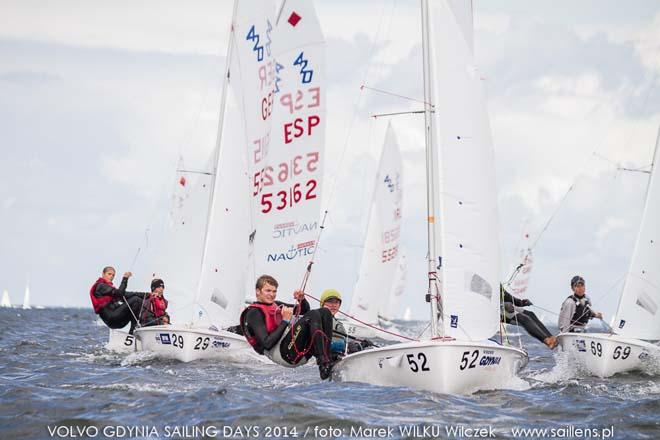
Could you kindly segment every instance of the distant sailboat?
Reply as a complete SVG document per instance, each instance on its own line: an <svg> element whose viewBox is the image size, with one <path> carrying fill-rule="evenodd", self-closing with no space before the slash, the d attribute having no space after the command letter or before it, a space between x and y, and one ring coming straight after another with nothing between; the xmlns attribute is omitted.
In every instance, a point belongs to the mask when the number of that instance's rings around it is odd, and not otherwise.
<svg viewBox="0 0 660 440"><path fill-rule="evenodd" d="M412 312L410 307L407 307L404 313L403 318L404 321L411 321L412 319Z"/></svg>
<svg viewBox="0 0 660 440"><path fill-rule="evenodd" d="M29 281L26 285L23 302L23 304L22 308L25 309L31 309L30 300L30 296Z"/></svg>
<svg viewBox="0 0 660 440"><path fill-rule="evenodd" d="M8 291L5 289L3 292L2 299L0 303L0 307L4 307L8 308L12 307L9 296Z"/></svg>
<svg viewBox="0 0 660 440"><path fill-rule="evenodd" d="M402 162L398 144L392 126L388 125L378 167L370 209L368 226L359 274L350 308L348 313L360 322L351 320L344 323L347 333L358 338L387 337L386 333L378 332L374 329L382 325L380 317L391 318L387 310L395 283L400 255L400 239L402 196Z"/></svg>

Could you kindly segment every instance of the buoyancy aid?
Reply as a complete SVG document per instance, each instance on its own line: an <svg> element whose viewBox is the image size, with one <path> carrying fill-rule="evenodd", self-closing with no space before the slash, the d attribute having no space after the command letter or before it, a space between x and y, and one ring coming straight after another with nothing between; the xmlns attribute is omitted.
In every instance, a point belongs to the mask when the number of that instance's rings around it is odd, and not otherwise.
<svg viewBox="0 0 660 440"><path fill-rule="evenodd" d="M92 286L90 289L90 296L93 307L96 314L99 314L101 310L109 303L113 301L112 295L106 295L98 297L94 294L96 289L99 284L105 284L114 287L113 283L104 279L105 278L100 277Z"/></svg>
<svg viewBox="0 0 660 440"><path fill-rule="evenodd" d="M255 302L251 304L242 311L240 318L240 324L243 330L243 332L249 344L259 352L257 345L259 345L255 337L250 333L245 321L247 313L250 309L254 308L260 310L264 318L267 333L270 334L277 328L282 321L282 315L280 306L275 303L269 305Z"/></svg>
<svg viewBox="0 0 660 440"><path fill-rule="evenodd" d="M151 301L152 310L155 317L159 318L165 315L168 304L167 300L163 297L152 296Z"/></svg>
<svg viewBox="0 0 660 440"><path fill-rule="evenodd" d="M574 301L576 305L576 309L571 319L571 326L586 326L588 322L592 315L590 307L590 300L585 296L581 298L576 297L574 294L568 297Z"/></svg>

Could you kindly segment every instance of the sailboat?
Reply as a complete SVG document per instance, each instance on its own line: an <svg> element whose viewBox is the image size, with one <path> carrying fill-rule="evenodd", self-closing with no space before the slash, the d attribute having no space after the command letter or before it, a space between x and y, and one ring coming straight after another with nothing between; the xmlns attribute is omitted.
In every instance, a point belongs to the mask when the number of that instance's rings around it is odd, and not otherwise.
<svg viewBox="0 0 660 440"><path fill-rule="evenodd" d="M22 308L25 309L31 309L30 300L30 293L29 282L27 282L26 285L24 295Z"/></svg>
<svg viewBox="0 0 660 440"><path fill-rule="evenodd" d="M527 353L522 349L502 345L489 339L497 332L499 324L499 252L494 161L488 118L480 75L474 66L472 10L470 2L421 0L424 65L425 129L426 134L428 267L431 336L429 340L400 343L348 355L336 364L333 373L334 380L362 382L386 386L403 386L440 393L471 393L479 389L498 389L528 363Z"/></svg>
<svg viewBox="0 0 660 440"><path fill-rule="evenodd" d="M375 336L382 338L390 339L390 334L376 331L382 324L380 316L389 312L388 308L395 284L400 254L400 237L402 213L402 162L397 141L391 124L388 124L385 139L379 162L370 210L366 238L358 277L348 314L356 319L344 320L345 333L358 338L371 338Z"/></svg>
<svg viewBox="0 0 660 440"><path fill-rule="evenodd" d="M319 216L325 115L324 106L322 53L319 49L324 43L313 5L299 0L284 1L276 17L273 0L235 1L216 146L214 153L204 237L199 254L200 267L191 321L182 325L173 320L174 325L142 327L135 331L141 349L186 362L202 358L233 359L256 356L244 337L225 330L238 323L246 292L254 289L255 274L276 273L280 281L280 290L293 292L305 270L307 258L314 250ZM167 278L176 279L177 273L173 270ZM203 177L196 188L206 187Z"/></svg>
<svg viewBox="0 0 660 440"><path fill-rule="evenodd" d="M658 149L660 142L660 128L655 147L642 218L639 232L620 298L611 333L560 333L557 338L563 350L573 354L587 372L600 377L608 377L618 373L636 370L644 370L649 362L657 362L660 357L660 347L647 341L660 341L660 268L658 264L660 256L660 173L657 169Z"/></svg>
<svg viewBox="0 0 660 440"><path fill-rule="evenodd" d="M192 316L172 316L173 325L148 326L137 329L135 333L141 344L141 349L154 352L160 356L187 362L205 358L233 359L250 353L251 348L242 336L224 329L236 323L242 307L248 267L248 250L250 246L250 218L251 204L248 171L248 147L254 139L267 138L271 122L262 116L262 99L268 100L274 78L266 73L273 68L272 54L264 45L271 39L274 5L270 0L253 0L234 2L232 22L221 103L217 138L212 161L213 170L209 184L209 197L203 224L204 235L201 247L193 258L198 260L196 294L187 293L193 304ZM163 279L175 279L177 275L172 274ZM161 276L162 271L156 271L157 276Z"/></svg>
<svg viewBox="0 0 660 440"><path fill-rule="evenodd" d="M12 307L8 292L5 288L3 291L2 299L0 303L0 307L12 308L10 307Z"/></svg>

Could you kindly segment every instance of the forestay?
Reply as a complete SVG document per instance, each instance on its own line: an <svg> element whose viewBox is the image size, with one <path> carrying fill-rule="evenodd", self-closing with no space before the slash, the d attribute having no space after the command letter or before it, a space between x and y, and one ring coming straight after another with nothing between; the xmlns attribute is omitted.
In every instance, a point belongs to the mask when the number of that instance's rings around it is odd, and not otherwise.
<svg viewBox="0 0 660 440"><path fill-rule="evenodd" d="M429 9L431 57L433 115L435 131L436 149L435 168L438 181L433 189L437 215L434 225L437 240L435 250L440 267L444 334L465 340L482 340L490 337L497 331L499 320L499 257L497 200L493 150L481 76L474 63L471 35L471 27L465 17L472 17L470 2L429 2Z"/></svg>
<svg viewBox="0 0 660 440"><path fill-rule="evenodd" d="M248 156L251 168L251 193L257 205L253 265L250 271L256 276L266 273L278 278L280 291L287 295L300 286L307 265L314 251L319 230L320 197L321 199L325 131L324 54L325 44L312 2L300 0L286 0L278 14L272 45L275 62L273 69L275 78L272 95L269 95L265 110L272 121L273 130L267 139L252 138L249 143L252 147Z"/></svg>
<svg viewBox="0 0 660 440"><path fill-rule="evenodd" d="M389 303L397 269L400 243L402 195L402 163L398 145L391 123L387 128L385 140L379 163L370 210L366 238L358 277L349 313L361 321L377 325L379 313L390 313L385 309Z"/></svg>
<svg viewBox="0 0 660 440"><path fill-rule="evenodd" d="M658 158L658 146L660 142L660 132L659 132L655 150L651 174L648 186L647 195L638 237L633 253L630 268L628 272L614 323L616 333L627 337L648 340L660 340L660 332L660 260L660 177L657 164Z"/></svg>

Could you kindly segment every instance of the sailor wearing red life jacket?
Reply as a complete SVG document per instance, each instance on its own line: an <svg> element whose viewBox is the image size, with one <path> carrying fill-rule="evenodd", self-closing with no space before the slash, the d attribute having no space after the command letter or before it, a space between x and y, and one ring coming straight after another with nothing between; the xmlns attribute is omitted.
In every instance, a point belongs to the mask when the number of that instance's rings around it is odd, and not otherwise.
<svg viewBox="0 0 660 440"><path fill-rule="evenodd" d="M257 300L245 309L240 316L240 325L247 340L259 354L265 355L274 362L285 367L295 367L305 364L313 355L317 360L321 378L326 379L330 376L331 370L329 345L332 337L332 314L325 308L311 310L303 292L299 290L294 292L295 299L299 301L299 310L297 314L302 316L290 326L295 305L275 301L278 285L277 281L269 275L263 275L257 280L255 293Z"/></svg>
<svg viewBox="0 0 660 440"><path fill-rule="evenodd" d="M131 271L124 274L119 288L115 288L112 282L115 276L115 268L108 266L103 269L102 276L90 288L90 297L94 310L108 327L114 329L122 328L130 323L131 325L129 332L132 334L137 323L136 319L139 315L145 293L139 292L126 292L128 280L132 275Z"/></svg>
<svg viewBox="0 0 660 440"><path fill-rule="evenodd" d="M142 326L169 324L169 317L166 312L168 302L164 295L164 288L165 286L163 280L158 278L151 281L151 293L145 301L140 320Z"/></svg>

